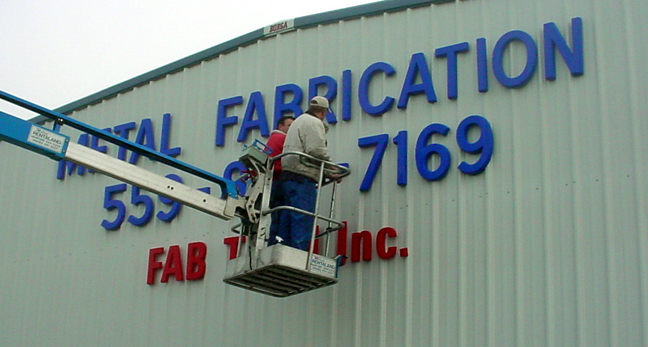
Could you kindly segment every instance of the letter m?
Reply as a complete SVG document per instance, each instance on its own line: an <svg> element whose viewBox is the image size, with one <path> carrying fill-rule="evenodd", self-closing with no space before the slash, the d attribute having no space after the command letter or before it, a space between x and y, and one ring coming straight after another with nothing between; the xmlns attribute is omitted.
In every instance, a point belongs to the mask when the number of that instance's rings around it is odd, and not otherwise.
<svg viewBox="0 0 648 347"><path fill-rule="evenodd" d="M74 172L76 168L76 170L78 175L83 176L87 169L74 163L69 162L65 160L61 160L58 165L57 174L57 179L64 180L66 171L71 176ZM77 143L88 147L88 138L89 138L88 134L81 134L78 139Z"/></svg>

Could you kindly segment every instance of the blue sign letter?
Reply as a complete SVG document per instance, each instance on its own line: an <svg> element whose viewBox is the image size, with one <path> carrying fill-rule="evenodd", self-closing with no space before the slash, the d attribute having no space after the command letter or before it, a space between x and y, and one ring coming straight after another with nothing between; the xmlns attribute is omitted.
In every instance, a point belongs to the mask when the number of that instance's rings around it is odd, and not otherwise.
<svg viewBox="0 0 648 347"><path fill-rule="evenodd" d="M527 32L516 30L505 34L499 39L494 48L493 55L493 71L495 76L500 83L506 87L511 88L521 88L531 79L537 65L538 55L537 45L531 36ZM526 65L522 72L516 77L512 78L507 76L504 70L503 61L504 52L508 46L513 41L519 41L523 43L526 48Z"/></svg>
<svg viewBox="0 0 648 347"><path fill-rule="evenodd" d="M400 109L406 109L410 95L425 94L429 103L435 103L437 99L433 85L431 75L427 65L427 62L423 53L416 53L412 55L397 107ZM421 83L415 84L418 74L421 78Z"/></svg>
<svg viewBox="0 0 648 347"><path fill-rule="evenodd" d="M563 36L562 36L555 23L546 23L544 26L544 44L545 66L545 78L548 80L556 80L556 64L555 47L559 51L571 73L572 76L580 76L584 74L583 44L582 19L577 17L572 19L572 50L570 50Z"/></svg>
<svg viewBox="0 0 648 347"><path fill-rule="evenodd" d="M238 116L227 116L227 108L233 106L242 104L243 100L242 96L237 96L225 99L219 101L217 113L216 128L216 133L215 146L224 146L225 140L225 127L227 126L234 125L238 123Z"/></svg>
<svg viewBox="0 0 648 347"><path fill-rule="evenodd" d="M395 74L395 69L390 64L383 62L376 62L368 67L362 74L359 84L358 96L361 108L364 111L370 115L375 116L379 116L385 113L390 109L391 109L395 100L391 97L386 97L381 104L374 106L369 102L369 85L373 76L380 71L384 72L388 76Z"/></svg>
<svg viewBox="0 0 648 347"><path fill-rule="evenodd" d="M263 98L261 92L257 91L251 94L246 109L237 140L239 142L245 142L248 134L251 129L259 128L262 137L269 137L269 132ZM259 118L254 121L253 117L255 110Z"/></svg>
<svg viewBox="0 0 648 347"><path fill-rule="evenodd" d="M469 51L469 44L465 42L439 48L435 50L435 56L438 58L447 57L447 95L448 99L456 99L458 96L458 89L457 54Z"/></svg>

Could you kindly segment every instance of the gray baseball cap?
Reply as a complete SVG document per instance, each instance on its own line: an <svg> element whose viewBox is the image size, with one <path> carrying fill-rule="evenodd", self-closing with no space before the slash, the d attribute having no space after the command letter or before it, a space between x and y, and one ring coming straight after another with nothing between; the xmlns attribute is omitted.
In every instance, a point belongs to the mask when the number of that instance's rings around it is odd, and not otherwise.
<svg viewBox="0 0 648 347"><path fill-rule="evenodd" d="M310 106L315 106L325 108L330 110L329 107L329 101L324 97L320 96L316 96L312 98L310 102Z"/></svg>

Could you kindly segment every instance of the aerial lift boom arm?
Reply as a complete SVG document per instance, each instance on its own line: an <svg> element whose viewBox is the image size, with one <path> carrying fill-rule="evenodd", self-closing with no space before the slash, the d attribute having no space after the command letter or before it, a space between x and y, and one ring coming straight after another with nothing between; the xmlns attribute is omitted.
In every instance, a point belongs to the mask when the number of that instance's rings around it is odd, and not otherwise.
<svg viewBox="0 0 648 347"><path fill-rule="evenodd" d="M311 247L307 252L282 245L267 246L268 231L273 211L284 209L312 216L315 221L324 220L330 223L324 235L344 227L343 223L319 215L317 205L314 213L288 206L269 207L269 198L271 189L273 160L286 155L299 155L301 159L319 161L320 187L334 181L325 179L325 174L341 178L351 173L347 167L314 158L303 153L289 152L268 160L268 153L256 143L247 147L239 160L245 164L251 173L251 185L246 196L240 196L233 181L228 180L138 144L56 112L37 105L4 92L0 90L0 98L40 114L55 122L52 130L0 111L0 140L5 141L56 160L65 160L171 199L193 208L225 220L240 217L243 228L239 233L242 241L244 237L249 238L247 253L228 263L225 282L236 286L274 296L285 297L337 283L337 270L340 265L339 258L331 259L315 253L313 245L316 236L317 222L313 224ZM222 188L221 196L214 196L76 143L71 142L69 136L62 134L58 131L63 124L177 169L217 184ZM338 227L329 227L332 222ZM317 201L320 195L318 188Z"/></svg>
<svg viewBox="0 0 648 347"><path fill-rule="evenodd" d="M0 90L0 98L22 107L38 113L54 121L56 126L51 130L0 111L0 139L56 160L66 160L179 202L188 206L225 220L233 219L237 210L245 205L239 197L234 182L208 172L103 130L93 127L78 120L40 106L7 93ZM68 125L74 128L135 152L154 160L217 184L221 187L221 197L213 196L170 179L156 174L105 154L69 141L69 137L56 131L62 125Z"/></svg>

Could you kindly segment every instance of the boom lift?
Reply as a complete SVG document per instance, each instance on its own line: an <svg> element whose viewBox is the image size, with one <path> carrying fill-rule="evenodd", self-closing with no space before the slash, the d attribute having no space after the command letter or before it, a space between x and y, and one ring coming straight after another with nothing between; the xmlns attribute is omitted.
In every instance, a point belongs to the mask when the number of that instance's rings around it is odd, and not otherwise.
<svg viewBox="0 0 648 347"><path fill-rule="evenodd" d="M327 241L329 233L341 229L344 224L329 217L319 215L320 195L323 186L332 182L331 215L335 198L335 182L325 178L334 175L340 178L350 174L350 169L334 163L320 160L299 152L289 152L270 158L268 150L258 141L245 148L239 160L247 166L249 179L247 193L241 197L234 182L193 166L77 120L1 91L0 98L46 117L55 123L52 130L0 111L0 140L5 141L56 160L66 160L178 202L224 220L238 218L242 221L231 230L239 234L238 257L228 262L224 281L229 284L277 297L286 297L337 283L339 260L328 257L328 244L324 255L315 254L314 245L318 219L328 222L327 230L316 236L324 236ZM287 206L269 207L273 162L286 155L299 155L307 165L314 165L320 169L320 179L315 214ZM69 137L58 132L63 124L132 151L166 165L217 184L221 189L221 196L214 196L84 146L71 142ZM310 250L306 252L279 244L267 247L267 241L272 212L282 209L289 209L313 216L315 220Z"/></svg>

